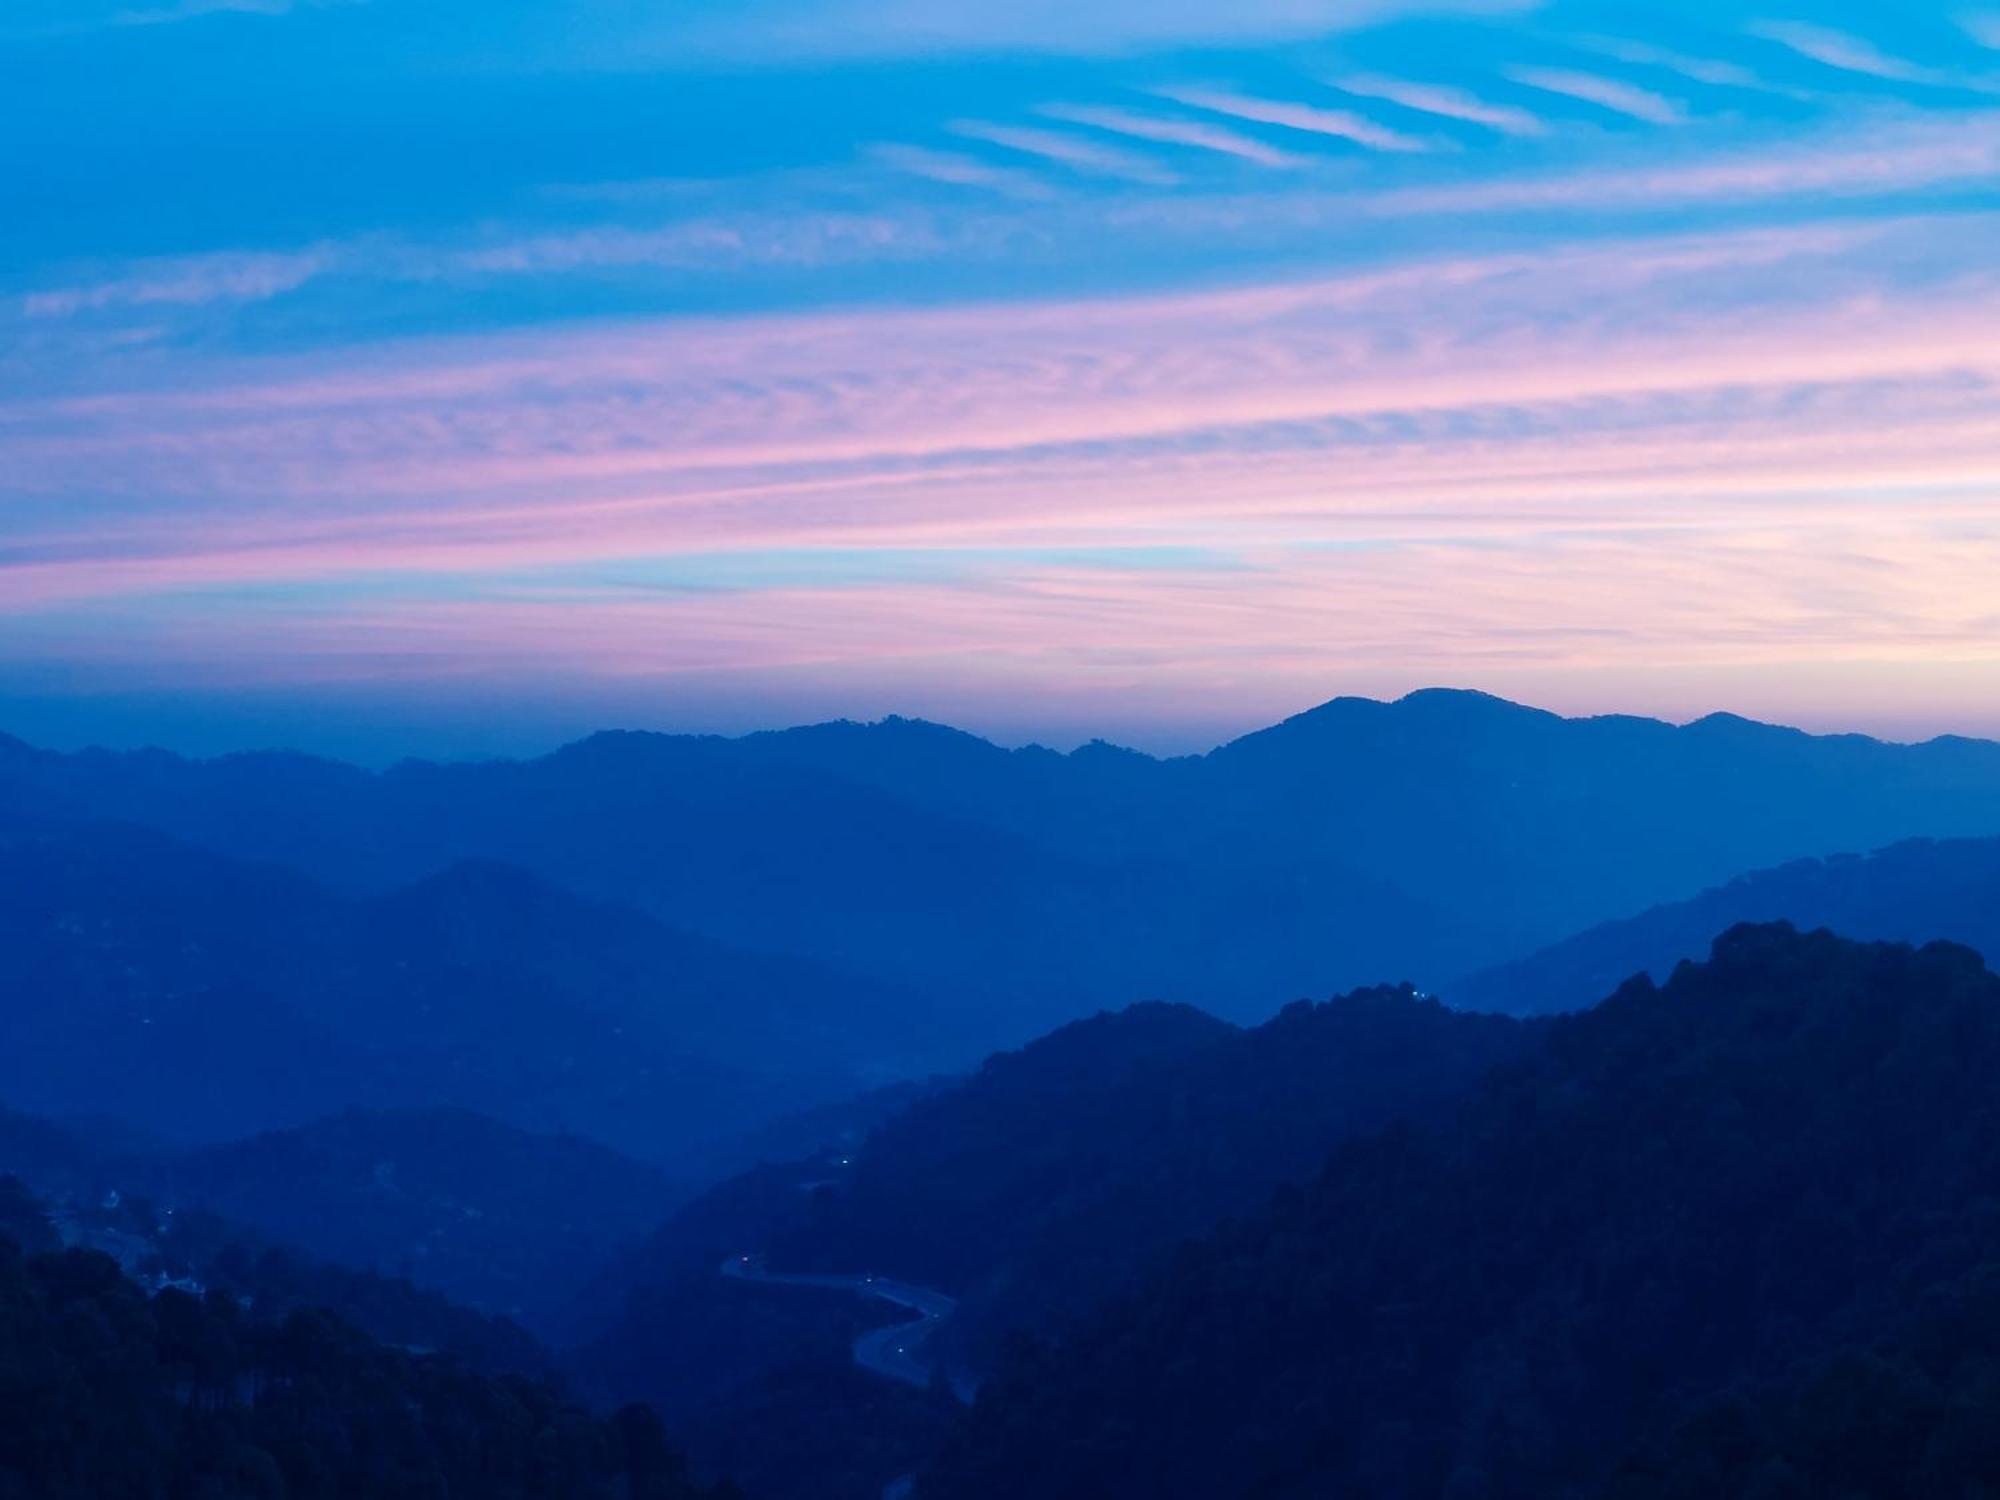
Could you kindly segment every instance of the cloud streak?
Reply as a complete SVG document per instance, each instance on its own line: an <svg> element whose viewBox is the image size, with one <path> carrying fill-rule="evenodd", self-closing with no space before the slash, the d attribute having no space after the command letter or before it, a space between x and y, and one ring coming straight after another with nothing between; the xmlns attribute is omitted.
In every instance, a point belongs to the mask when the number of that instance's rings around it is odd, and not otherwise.
<svg viewBox="0 0 2000 1500"><path fill-rule="evenodd" d="M1165 118L1111 106L1095 106L1054 103L1040 106L1040 112L1049 117L1159 144L1185 146L1247 161L1263 167L1289 169L1305 165L1305 159L1241 132L1203 121Z"/></svg>
<svg viewBox="0 0 2000 1500"><path fill-rule="evenodd" d="M1059 132L1030 126L1007 125L975 120L954 121L949 128L956 134L1045 160L1078 173L1158 186L1172 185L1178 177L1144 155Z"/></svg>
<svg viewBox="0 0 2000 1500"><path fill-rule="evenodd" d="M219 302L258 301L293 291L336 267L343 257L340 251L329 246L288 253L231 253L156 262L135 275L31 293L22 299L22 310L28 318L61 318L106 308L204 305Z"/></svg>
<svg viewBox="0 0 2000 1500"><path fill-rule="evenodd" d="M1661 68L1708 86L1771 93L1775 88L1745 64L1717 58L1692 55L1651 43L1612 37L1579 38L1579 44L1603 55L1637 65Z"/></svg>
<svg viewBox="0 0 2000 1500"><path fill-rule="evenodd" d="M1157 90L1162 97L1187 106L1254 123L1270 125L1297 132L1333 138L1380 152L1413 153L1429 150L1427 143L1419 138L1379 124L1355 112L1254 96L1223 89L1199 87L1174 87Z"/></svg>
<svg viewBox="0 0 2000 1500"><path fill-rule="evenodd" d="M1052 192L1044 180L1025 170L1000 166L966 155L907 144L883 143L869 147L868 154L872 159L897 172L942 184L979 188L1010 197L1026 199L1046 199Z"/></svg>
<svg viewBox="0 0 2000 1500"><path fill-rule="evenodd" d="M1518 82L1543 91L1581 101L1650 124L1671 126L1687 123L1686 107L1657 93L1626 82L1578 70L1536 66L1517 66L1506 69L1507 75Z"/></svg>
<svg viewBox="0 0 2000 1500"><path fill-rule="evenodd" d="M1894 82L1929 84L1950 82L1948 74L1891 56L1866 39L1828 27L1802 22L1762 22L1751 27L1751 33L1776 43L1809 60L1837 70Z"/></svg>
<svg viewBox="0 0 2000 1500"><path fill-rule="evenodd" d="M1538 137L1547 133L1547 125L1540 118L1523 109L1488 103L1465 90L1368 74L1352 74L1334 80L1336 86L1352 95L1389 101L1411 110L1484 127L1512 137Z"/></svg>

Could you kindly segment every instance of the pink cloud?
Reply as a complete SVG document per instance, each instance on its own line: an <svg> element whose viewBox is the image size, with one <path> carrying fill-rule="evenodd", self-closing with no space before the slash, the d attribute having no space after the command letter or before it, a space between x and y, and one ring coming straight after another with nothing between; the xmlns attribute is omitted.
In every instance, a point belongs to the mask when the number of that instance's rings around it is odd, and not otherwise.
<svg viewBox="0 0 2000 1500"><path fill-rule="evenodd" d="M18 506L0 605L18 623L1 660L76 625L75 649L172 671L365 675L389 655L411 673L476 674L503 662L584 677L819 672L837 680L1052 679L1066 687L1221 683L1255 665L1277 693L1359 667L1458 681L1467 663L1503 673L1770 666L1836 650L1862 661L1977 662L1988 649L2000 479L2000 271L1902 277L1951 235L1981 236L1981 221L1942 219L1644 239L1545 253L1458 258L1200 293L639 324L494 339L426 342L313 365L253 361L186 388L0 406L0 453ZM700 553L969 552L950 578L661 594L617 582L621 565ZM448 598L381 597L381 579L448 576ZM176 592L255 588L256 601L175 608ZM1179 549L1185 560L1118 565L1135 548ZM65 521L62 496L94 496L90 514Z"/></svg>

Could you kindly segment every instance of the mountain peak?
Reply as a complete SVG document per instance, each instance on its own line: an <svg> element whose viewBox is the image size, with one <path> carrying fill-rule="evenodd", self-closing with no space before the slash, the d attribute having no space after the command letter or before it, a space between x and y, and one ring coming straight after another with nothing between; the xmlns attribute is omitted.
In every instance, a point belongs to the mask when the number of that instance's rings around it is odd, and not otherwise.
<svg viewBox="0 0 2000 1500"><path fill-rule="evenodd" d="M1515 727L1559 725L1568 722L1559 715L1477 690L1439 687L1416 690L1392 701L1352 695L1336 697L1267 728L1249 733L1219 748L1218 755L1246 747L1269 747L1355 736L1379 737L1414 732L1429 736L1452 736Z"/></svg>

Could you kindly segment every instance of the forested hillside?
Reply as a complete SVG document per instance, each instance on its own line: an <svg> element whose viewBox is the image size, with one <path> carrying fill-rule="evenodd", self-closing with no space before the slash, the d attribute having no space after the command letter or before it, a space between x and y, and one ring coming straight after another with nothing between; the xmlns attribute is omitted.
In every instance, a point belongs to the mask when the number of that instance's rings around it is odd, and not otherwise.
<svg viewBox="0 0 2000 1500"><path fill-rule="evenodd" d="M0 1399L0 1494L11 1500L179 1500L192 1496L276 1500L429 1500L458 1495L505 1500L691 1500L725 1493L695 1485L649 1411L635 1407L596 1418L535 1381L479 1375L451 1361L386 1348L325 1313L299 1312L269 1320L222 1293L199 1297L170 1288L150 1297L103 1254L54 1250L28 1207L16 1201L0 1205Z"/></svg>
<svg viewBox="0 0 2000 1500"><path fill-rule="evenodd" d="M779 1270L878 1274L938 1287L960 1299L930 1352L961 1378L986 1367L1011 1330L1060 1325L1126 1285L1178 1239L1266 1205L1280 1182L1312 1172L1341 1140L1394 1119L1434 1117L1483 1074L1533 1045L1535 1025L1456 1013L1407 991L1382 989L1293 1006L1262 1027L1243 1030L1184 1006L1144 1005L1072 1024L915 1103L851 1149L742 1175L691 1202L634 1251L593 1297L598 1332L577 1357L611 1395L651 1399L732 1473L755 1473L732 1455L755 1448L763 1471L788 1481L781 1495L866 1494L935 1442L955 1409L867 1388L852 1372L849 1345L868 1324L900 1314L844 1293L719 1277L723 1259L758 1253ZM833 1464L868 1481L841 1490L797 1487L808 1464Z"/></svg>
<svg viewBox="0 0 2000 1500"><path fill-rule="evenodd" d="M1341 1140L1394 1120L1432 1119L1492 1067L1532 1046L1534 1029L1504 1019L1460 1015L1409 991L1384 988L1290 1006L1262 1026L1238 1030L1195 1012L1148 1006L1071 1026L1022 1050L993 1059L968 1083L922 1102L874 1133L830 1185L809 1196L807 1214L765 1245L777 1264L828 1269L873 1269L951 1290L962 1298L951 1339L982 1365L1008 1329L1041 1327L1079 1314L1122 1285L1161 1248L1234 1215L1261 1209L1277 1185L1311 1174Z"/></svg>
<svg viewBox="0 0 2000 1500"><path fill-rule="evenodd" d="M605 1252L648 1221L645 1201L621 1201L626 1175L657 1189L656 1173L581 1143L544 1142L471 1117L431 1137L432 1118L335 1120L322 1127L189 1154L98 1143L50 1122L0 1109L0 1173L20 1183L38 1233L48 1204L67 1243L110 1253L130 1275L227 1290L267 1314L326 1308L384 1343L442 1350L487 1373L553 1374L558 1365L542 1342L506 1312L537 1318L567 1304ZM598 1171L575 1171L552 1187L545 1179L581 1159ZM482 1153L460 1162L438 1154L470 1147ZM399 1158L417 1169L399 1181Z"/></svg>
<svg viewBox="0 0 2000 1500"><path fill-rule="evenodd" d="M1208 1238L1068 1338L1024 1348L988 1383L960 1438L919 1489L925 1500L1297 1497L1350 1493L1395 1497L1635 1495L1710 1493L1904 1495L1977 1494L2000 1478L2000 1454L1968 1434L2000 1418L2000 1400L1984 1371L1999 1354L1984 1291L2000 1262L2000 1094L2000 984L1967 949L1865 946L1779 927L1737 929L1661 989L1641 979L1593 1010L1554 1022L1536 1059L1492 1074L1456 1114L1359 1138L1266 1212Z"/></svg>

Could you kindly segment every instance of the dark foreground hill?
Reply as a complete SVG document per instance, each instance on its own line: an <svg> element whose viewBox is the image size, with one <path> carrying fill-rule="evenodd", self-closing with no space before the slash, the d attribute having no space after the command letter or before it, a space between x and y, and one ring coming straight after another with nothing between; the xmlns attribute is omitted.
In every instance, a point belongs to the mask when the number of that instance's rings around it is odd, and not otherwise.
<svg viewBox="0 0 2000 1500"><path fill-rule="evenodd" d="M20 1500L180 1500L184 1497L367 1497L371 1500L435 1500L444 1495L514 1500L695 1500L724 1493L693 1484L649 1411L631 1407L603 1420L569 1404L552 1388L526 1379L479 1375L451 1361L387 1348L325 1313L296 1312L277 1321L254 1315L230 1297L165 1290L150 1296L100 1253L51 1249L52 1235L17 1195L0 1198L0 1496Z"/></svg>
<svg viewBox="0 0 2000 1500"><path fill-rule="evenodd" d="M1993 1278L2000 1269L2000 983L1964 948L1868 946L1769 926L1735 930L1661 989L1637 980L1595 1009L1554 1022L1538 1057L1492 1075L1454 1119L1392 1129L1349 1144L1312 1183L1183 1253L1146 1285L1061 1341L1022 1348L986 1386L963 1431L918 1489L925 1500L1034 1495L1049 1500L1297 1500L1334 1494L1407 1497L1978 1495L2000 1483Z"/></svg>
<svg viewBox="0 0 2000 1500"><path fill-rule="evenodd" d="M1658 906L1637 916L1603 924L1517 961L1489 969L1447 987L1447 999L1469 1010L1528 1015L1573 1010L1594 1003L1631 975L1643 972L1662 982L1679 962L1704 955L1714 935L1740 923L1787 921L1803 929L1825 928L1856 939L1920 943L1947 940L1972 948L1992 963L2000 960L2000 840L1908 840L1868 855L1804 860L1744 875L1687 900Z"/></svg>
<svg viewBox="0 0 2000 1500"><path fill-rule="evenodd" d="M110 1253L134 1277L228 1290L266 1313L324 1308L388 1344L443 1350L488 1373L552 1374L557 1365L539 1340L509 1313L535 1322L552 1306L563 1307L607 1252L658 1217L659 1175L595 1146L530 1137L490 1121L419 1114L338 1118L293 1132L185 1153L102 1144L52 1123L0 1108L0 1171L47 1204L66 1244Z"/></svg>
<svg viewBox="0 0 2000 1500"><path fill-rule="evenodd" d="M1340 1141L1395 1120L1426 1120L1445 1110L1481 1075L1531 1046L1536 1028L1498 1018L1457 1014L1408 990L1383 987L1315 1003L1298 1001L1261 1026L1237 1029L1185 1008L1146 1006L1068 1027L1018 1052L995 1057L966 1084L921 1102L871 1135L833 1184L809 1196L805 1216L767 1242L774 1263L834 1270L865 1268L948 1289L962 1301L951 1342L981 1364L1009 1329L1046 1326L1079 1314L1119 1287L1164 1246L1265 1205L1277 1185L1311 1174Z"/></svg>
<svg viewBox="0 0 2000 1500"><path fill-rule="evenodd" d="M1391 704L1342 698L1201 756L1164 761L1107 747L1007 751L968 735L907 720L830 725L736 738L604 733L535 760L469 765L404 764L378 774L283 753L191 761L158 752L52 754L0 739L0 809L145 823L221 853L282 863L348 891L383 891L470 859L503 861L586 896L625 904L740 950L790 953L952 1001L947 1016L956 1065L1080 1015L1146 998L1186 1001L1240 1020L1265 1016L1275 999L1408 978L1432 987L1594 925L1783 861L1921 836L2000 836L2000 745L1957 739L1906 747L1855 737L1818 737L1719 715L1682 726L1624 717L1569 720L1475 694L1425 691ZM831 993L813 1014L847 1024L869 1014Z"/></svg>

